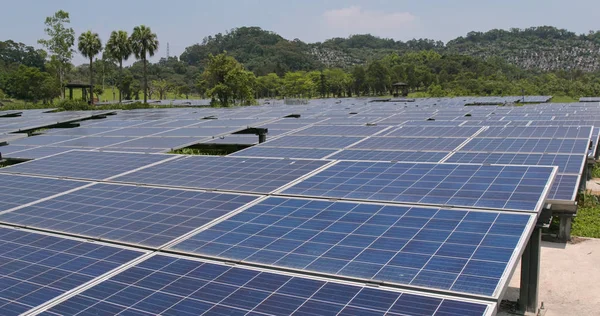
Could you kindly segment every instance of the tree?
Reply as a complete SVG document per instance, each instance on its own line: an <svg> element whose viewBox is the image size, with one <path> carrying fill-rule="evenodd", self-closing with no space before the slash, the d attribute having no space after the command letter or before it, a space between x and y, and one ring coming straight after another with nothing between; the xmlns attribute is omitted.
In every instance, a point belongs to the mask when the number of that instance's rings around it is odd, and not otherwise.
<svg viewBox="0 0 600 316"><path fill-rule="evenodd" d="M352 77L353 81L352 86L354 92L357 96L361 96L363 94L368 93L366 78L366 73L364 67L361 65L356 65L352 70Z"/></svg>
<svg viewBox="0 0 600 316"><path fill-rule="evenodd" d="M382 62L376 60L371 62L367 68L366 75L367 81L371 89L374 94L382 94L387 92L391 84L391 80L390 75L388 69L383 66Z"/></svg>
<svg viewBox="0 0 600 316"><path fill-rule="evenodd" d="M250 72L245 70L243 66L232 57L227 55L227 53L222 53L215 56L211 54L209 57L208 63L202 77L202 85L207 89L207 93L212 99L211 103L215 105L227 106L234 104L248 105L254 103L254 93L253 88L257 78Z"/></svg>
<svg viewBox="0 0 600 316"><path fill-rule="evenodd" d="M89 66L90 72L90 99L92 106L94 103L94 99L93 94L94 90L93 69L93 58L101 52L102 48L102 44L98 34L88 31L81 34L78 39L78 48L83 56L89 58L90 62Z"/></svg>
<svg viewBox="0 0 600 316"><path fill-rule="evenodd" d="M127 61L132 53L132 49L130 41L128 35L126 31L113 31L106 45L106 52L109 57L119 62L119 76L118 84L119 86L123 79L123 61ZM119 89L119 103L123 102L122 101L122 91L123 90Z"/></svg>
<svg viewBox="0 0 600 316"><path fill-rule="evenodd" d="M153 80L152 83L153 90L157 92L159 95L159 99L162 100L166 98L166 93L170 90L171 86L170 86L168 81L164 79L159 79L161 80Z"/></svg>
<svg viewBox="0 0 600 316"><path fill-rule="evenodd" d="M60 95L59 85L56 78L52 78L48 73L40 71L38 68L32 67L28 67L24 65L20 65L15 71L11 73L7 79L6 93L11 97L28 101L37 102L41 100L47 102Z"/></svg>
<svg viewBox="0 0 600 316"><path fill-rule="evenodd" d="M152 57L155 53L158 48L159 44L156 33L152 33L150 28L144 25L135 27L131 36L130 39L132 51L136 58L141 60L143 64L144 90L144 103L147 103L148 86L147 69L147 56Z"/></svg>
<svg viewBox="0 0 600 316"><path fill-rule="evenodd" d="M73 47L75 40L75 31L71 28L67 28L65 25L70 23L69 13L61 10L59 10L52 16L46 18L45 23L46 27L44 32L51 38L38 40L38 43L44 46L50 52L57 62L57 72L60 83L61 91L63 91L62 96L64 99L64 92L65 76L66 70L70 64L74 52Z"/></svg>

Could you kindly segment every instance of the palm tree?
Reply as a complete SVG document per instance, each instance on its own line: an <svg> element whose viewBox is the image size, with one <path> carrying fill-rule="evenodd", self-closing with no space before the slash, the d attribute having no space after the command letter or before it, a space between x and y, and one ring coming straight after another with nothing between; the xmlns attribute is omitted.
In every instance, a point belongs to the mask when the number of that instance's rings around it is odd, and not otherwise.
<svg viewBox="0 0 600 316"><path fill-rule="evenodd" d="M122 101L122 95L121 88L122 90L123 66L123 61L127 61L130 56L131 56L132 52L131 44L128 35L126 31L113 31L110 36L109 40L106 44L106 52L108 57L119 62L119 66L120 70L119 75L119 103L123 102Z"/></svg>
<svg viewBox="0 0 600 316"><path fill-rule="evenodd" d="M90 71L90 100L92 105L94 103L93 88L93 58L101 52L102 48L102 44L98 34L88 31L81 34L78 39L78 48L82 55L90 59L90 65L89 63Z"/></svg>
<svg viewBox="0 0 600 316"><path fill-rule="evenodd" d="M141 25L134 28L133 32L130 39L132 50L136 58L142 60L143 64L144 88L144 103L147 103L148 84L147 81L147 55L152 57L157 49L159 44L156 34L152 33L151 29L145 25Z"/></svg>

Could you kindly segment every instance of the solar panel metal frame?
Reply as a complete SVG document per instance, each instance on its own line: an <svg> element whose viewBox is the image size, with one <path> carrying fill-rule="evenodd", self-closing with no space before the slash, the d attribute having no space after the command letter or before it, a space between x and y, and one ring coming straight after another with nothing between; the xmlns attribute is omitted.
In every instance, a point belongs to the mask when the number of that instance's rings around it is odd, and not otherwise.
<svg viewBox="0 0 600 316"><path fill-rule="evenodd" d="M453 297L465 298L498 302L503 298L513 275L521 258L523 252L528 243L531 234L537 222L537 215L530 213L515 213L519 215L530 216L524 230L524 233L520 235L517 243L496 286L492 295L479 294L431 288L417 285L408 285L394 282L339 275L321 271L307 270L270 264L265 264L252 261L238 260L229 259L222 257L177 249L177 246L192 238L196 234L209 230L214 226L224 223L229 219L255 206L260 206L260 202L266 201L268 199L262 199L254 203L248 204L237 212L226 217L217 222L183 238L176 243L171 244L167 250L171 252L176 253L227 262L242 262L246 266L252 266L270 269L270 271L287 271L304 275L311 275L320 276L333 279L370 284L376 284L401 289L410 289L418 291L422 293L439 293L449 295ZM509 214L516 214L513 212L500 210L480 209L475 209L460 207L427 206L412 204L407 204L401 205L382 202L366 201L344 201L340 200L332 201L331 200L326 202L351 204L360 205L372 205L398 207L414 207L420 209L454 210L459 211L484 213ZM318 200L308 197L289 197L275 196L273 198L315 202L327 200Z"/></svg>
<svg viewBox="0 0 600 316"><path fill-rule="evenodd" d="M141 186L125 184L111 183L88 183L87 185L80 187L45 198L37 200L34 202L0 212L0 225L3 224L15 227L20 227L34 229L41 231L90 240L95 240L144 249L160 249L190 235L207 226L219 222L222 218L226 218L233 214L237 213L239 209L255 203L261 200L261 195L255 194L218 192L214 192L203 190L195 190L175 188L160 188L149 186ZM45 208L44 202L55 203L59 199L64 197L68 199L73 194L81 193L87 189L94 190L101 187L126 188L135 188L144 189L148 191L154 190L163 191L178 192L183 195L198 194L204 194L213 195L213 197L230 196L234 199L240 197L247 197L252 200L240 204L239 206L203 223L201 226L195 226L186 232L159 245L142 244L146 239L136 242L107 237L85 234L87 230L83 232L76 232L64 229L59 229L52 227L48 228L41 224L23 224L15 221L7 220L2 217L19 216L19 212L27 211L30 208ZM122 207L115 211L128 211L130 215L143 212L148 214L146 217L164 213L158 212L151 213L147 211ZM96 216L96 219L101 218L106 218L112 221L124 218L120 217L112 217L73 212L69 211L80 216L86 217ZM187 207L186 211L198 206L206 208L203 204L198 204ZM183 223L171 223L170 229L176 228ZM188 216L188 220L192 220L202 218L198 216ZM141 221L132 220L127 218L131 225ZM128 230L131 234L140 233L140 231ZM164 200L175 198L177 196L169 196ZM125 202L128 200L123 200L113 199L118 202ZM103 226L98 225L94 228L103 228ZM100 206L95 206L97 211ZM75 204L86 205L79 203L70 203ZM52 208L46 208L49 212ZM55 220L52 218L46 218L49 220ZM163 224L160 221L155 224ZM174 206L181 207L181 205L172 205ZM109 233L104 231L103 235ZM90 226L92 226L86 223L81 223ZM206 202L215 202L210 200ZM167 214L171 216L176 214ZM155 236L161 236L159 233Z"/></svg>
<svg viewBox="0 0 600 316"><path fill-rule="evenodd" d="M273 192L275 194L280 196L299 197L306 197L310 196L319 198L363 202L386 202L400 205L405 204L413 205L415 204L429 206L444 207L448 208L461 207L465 208L495 210L500 209L504 210L532 212L537 213L541 210L544 204L544 200L546 200L553 185L556 176L558 172L558 167L552 166L519 165L495 164L484 165L478 164L456 163L451 164L429 163L425 162L421 163L410 163L417 165L460 165L483 166L512 167L531 167L536 168L545 167L552 168L552 171L547 183L546 183L538 201L535 207L530 211L508 208L482 207L462 205L453 205L409 202L384 200L386 201L376 200L372 200L361 198L355 198L315 195L308 195L285 192L288 190L293 188L304 181L316 176L319 176L320 173L330 171L331 168L337 166L338 164L353 161L334 161L334 162L321 169L295 181L291 182L287 185ZM371 162L374 164L403 164L406 162ZM355 161L360 163L365 161Z"/></svg>
<svg viewBox="0 0 600 316"><path fill-rule="evenodd" d="M0 229L6 229L42 236L53 237L53 238L78 242L82 245L91 244L101 246L110 247L115 249L128 250L134 252L139 252L138 256L127 261L122 264L104 272L78 285L73 287L69 290L66 290L61 294L50 299L39 305L30 307L31 308L23 313L25 314L30 314L35 313L40 309L71 296L75 292L80 291L88 287L105 278L121 271L123 268L136 263L150 253L149 251L142 249L129 247L102 242L90 242L89 240L62 235L50 232L36 231L28 229L17 228L9 225L0 224ZM43 289L49 285L42 285ZM98 261L103 260L97 257ZM72 272L72 274L76 274L78 272ZM43 250L45 248L39 248ZM61 251L57 253L63 253Z"/></svg>
<svg viewBox="0 0 600 316"><path fill-rule="evenodd" d="M177 155L155 154L131 153L127 153L104 151L94 151L68 150L63 152L37 159L10 166L0 169L0 174L17 174L38 176L47 177L54 177L96 181L99 180L105 180L127 173L131 172L158 164L173 160L179 159L182 157ZM88 177L84 176L70 175L68 170L63 174L36 172L35 166L37 166L37 170L42 169L50 169L46 164L53 159L64 159L65 155L67 158L70 154L77 155L77 154L93 156L104 156L109 157L110 155L129 156L137 158L151 157L157 159L145 164L135 165L128 168L124 168L110 174L105 174L105 177ZM90 166L82 165L86 167L88 172L93 171L97 169L97 165ZM27 171L28 166L34 166L34 171ZM89 160L83 160L84 164ZM64 161L64 164L68 164L68 161ZM117 165L119 165L123 162L121 161ZM61 161L56 162L61 164Z"/></svg>
<svg viewBox="0 0 600 316"><path fill-rule="evenodd" d="M260 275L275 276L290 278L273 290L269 290L265 288L260 288L256 286L250 288L264 291L268 293L267 298L262 301L251 309L236 309L244 313L251 313L266 300L292 280L302 280L323 283L321 287L315 290L312 295L306 294L298 297L305 301L293 310L296 311L309 302L314 295L326 285L339 286L345 286L358 288L356 295L363 291L377 291L383 293L395 293L400 297L405 294L417 298L432 298L442 300L437 304L442 304L445 301L479 305L485 307L482 316L491 316L495 314L498 304L497 302L458 297L436 293L430 293L408 289L400 289L389 287L382 287L372 288L367 284L343 280L334 280L327 278L288 271L276 271L255 266L234 266L225 264L222 262L204 258L197 258L175 254L163 253L156 253L127 266L127 269L111 274L109 278L104 278L99 282L87 286L78 290L68 297L57 299L35 311L50 315L59 315L51 310L57 306L79 296L86 297L85 292L99 286L104 282L108 282L113 280L123 273L127 273L130 269L139 268L147 269L153 273L160 271L169 265L159 266L161 267L146 267L143 265L150 261L165 258L176 260L184 260L191 263L196 263L199 265L194 267L193 271L199 270L202 265L207 264L211 266L220 266L225 269L223 273L210 277L205 277L206 283L194 288L194 293L200 289L206 284L213 282L226 273L230 271L234 271L256 273L255 277L249 278L252 280ZM354 301L355 295L349 299L347 303L342 302L334 304L342 306L338 312L343 312L349 308L357 312L363 311L364 312L381 313L384 309L362 307L366 310L358 309L349 303ZM210 307L207 311L219 306L225 300L242 288L250 281L246 281L228 294L219 302ZM187 269L180 273L170 272L179 280L188 275ZM141 302L141 299L129 304L121 304L126 310ZM101 298L89 298L94 302L90 307L98 302L102 302L109 297ZM136 312L141 315L151 314L143 310L134 309L129 311ZM162 289L156 290L150 289L151 293L146 298L157 293L162 293ZM162 312L166 312L173 307L183 301L181 299L174 305L170 305ZM395 305L398 299L397 297L386 310L390 310ZM441 305L438 305L432 316L436 314ZM316 299L322 303L329 303L329 301L322 300ZM291 297L296 297L288 292L283 292ZM178 295L185 299L190 296ZM223 305L234 309L235 306L227 305ZM140 277L136 282L145 278ZM119 304L111 302L109 304ZM369 304L365 301L363 304Z"/></svg>

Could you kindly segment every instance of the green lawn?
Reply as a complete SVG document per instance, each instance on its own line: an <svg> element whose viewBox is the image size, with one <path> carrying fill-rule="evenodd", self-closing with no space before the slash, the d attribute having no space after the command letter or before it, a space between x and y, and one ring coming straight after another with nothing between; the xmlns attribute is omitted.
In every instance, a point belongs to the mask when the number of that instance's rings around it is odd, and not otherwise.
<svg viewBox="0 0 600 316"><path fill-rule="evenodd" d="M567 96L553 96L553 97L550 102L553 103L576 103L580 101L578 100L580 99Z"/></svg>

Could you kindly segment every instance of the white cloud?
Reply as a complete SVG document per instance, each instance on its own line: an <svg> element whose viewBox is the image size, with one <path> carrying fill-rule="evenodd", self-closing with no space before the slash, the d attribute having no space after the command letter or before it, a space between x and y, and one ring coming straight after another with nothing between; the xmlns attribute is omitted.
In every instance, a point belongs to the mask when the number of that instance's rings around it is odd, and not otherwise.
<svg viewBox="0 0 600 316"><path fill-rule="evenodd" d="M408 12L389 12L377 10L365 10L358 6L349 6L351 7L327 11L323 15L324 21L327 28L331 35L344 37L353 34L361 34L370 33L377 36L393 38L412 38L411 34L417 26L419 21L418 17Z"/></svg>

